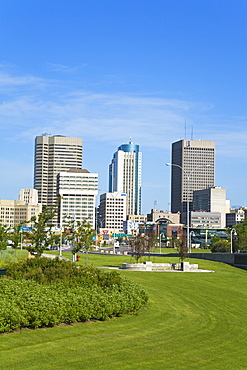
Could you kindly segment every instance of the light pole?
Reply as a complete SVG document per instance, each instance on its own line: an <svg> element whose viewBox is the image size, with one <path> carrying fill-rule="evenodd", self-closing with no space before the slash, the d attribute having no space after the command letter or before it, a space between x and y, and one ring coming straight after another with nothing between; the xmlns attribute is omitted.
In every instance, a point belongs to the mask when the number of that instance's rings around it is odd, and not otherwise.
<svg viewBox="0 0 247 370"><path fill-rule="evenodd" d="M161 247L162 241L162 237L166 236L165 235L164 233L161 233L160 236L159 240L160 238L160 255L161 253Z"/></svg>
<svg viewBox="0 0 247 370"><path fill-rule="evenodd" d="M94 227L95 226L96 246L96 251L98 248L97 244L98 236L98 232L97 234L98 228L98 226L99 216L100 218L99 214L100 210L99 209L100 205L98 205L98 200L99 192L105 190L103 189L97 188L97 193L95 197L95 223ZM102 225L102 220L101 222L101 227Z"/></svg>
<svg viewBox="0 0 247 370"><path fill-rule="evenodd" d="M73 215L74 220L73 221L74 235L74 239L72 241L72 246L75 247L76 247L77 237L76 232L77 234L77 227L76 214ZM75 262L76 260L76 253L73 253L72 256L72 262Z"/></svg>
<svg viewBox="0 0 247 370"><path fill-rule="evenodd" d="M59 255L61 258L62 254L62 240L63 232L63 228L61 225L60 230L60 236L59 251Z"/></svg>
<svg viewBox="0 0 247 370"><path fill-rule="evenodd" d="M168 163L165 164L168 166L172 166L180 168L185 174L187 178L187 250L189 251L190 246L189 225L189 192L188 194L189 186L189 177L193 170L189 173L181 166L176 164Z"/></svg>
<svg viewBox="0 0 247 370"><path fill-rule="evenodd" d="M233 253L233 235L236 236L237 236L237 232L236 231L234 228L232 228L230 233L231 239L231 246L230 253Z"/></svg>
<svg viewBox="0 0 247 370"><path fill-rule="evenodd" d="M195 236L195 234L193 230L189 232L191 233L189 234L190 236L190 246L189 253L191 253L192 245L192 235Z"/></svg>
<svg viewBox="0 0 247 370"><path fill-rule="evenodd" d="M187 249L189 252L190 244L189 227L189 182L191 174L198 168L203 166L197 166L189 172L186 170L181 166L177 164L170 163L166 163L167 166L172 166L180 168L183 171L187 178L187 214ZM206 165L205 167L210 167L210 165Z"/></svg>
<svg viewBox="0 0 247 370"><path fill-rule="evenodd" d="M208 231L206 228L205 235L205 248L207 248L208 240Z"/></svg>
<svg viewBox="0 0 247 370"><path fill-rule="evenodd" d="M21 251L23 247L22 244L23 234L23 230L21 227L20 234L20 247Z"/></svg>

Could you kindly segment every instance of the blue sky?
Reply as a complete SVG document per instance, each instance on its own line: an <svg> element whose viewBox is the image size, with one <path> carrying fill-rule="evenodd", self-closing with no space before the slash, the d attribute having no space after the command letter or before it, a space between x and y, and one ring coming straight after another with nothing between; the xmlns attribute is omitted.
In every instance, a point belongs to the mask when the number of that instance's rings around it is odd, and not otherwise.
<svg viewBox="0 0 247 370"><path fill-rule="evenodd" d="M20 188L33 188L33 161L35 136L45 133L83 137L83 167L90 171L99 173L99 188L108 189L108 168L113 154L121 144L128 143L130 136L134 143L140 145L143 157L142 212L146 213L157 204L158 209L168 209L170 200L170 168L164 165L170 161L171 142L186 138L200 139L216 141L216 185L227 189L227 197L233 205L247 205L247 179L245 174L247 158L247 126L246 122L247 74L247 4L246 0L96 0L28 0L16 1L0 0L0 199L17 199Z"/></svg>

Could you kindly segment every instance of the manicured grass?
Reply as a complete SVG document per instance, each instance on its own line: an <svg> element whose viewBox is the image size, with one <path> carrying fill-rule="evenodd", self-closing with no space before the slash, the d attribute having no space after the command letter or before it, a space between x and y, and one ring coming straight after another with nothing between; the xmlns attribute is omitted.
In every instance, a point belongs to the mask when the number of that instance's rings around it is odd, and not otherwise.
<svg viewBox="0 0 247 370"><path fill-rule="evenodd" d="M1 335L0 346L1 353L0 366L5 369L148 369L245 369L247 361L247 326L245 322L247 307L247 286L246 282L247 272L221 263L201 260L191 260L191 262L198 263L200 268L214 270L216 273L146 272L140 272L120 271L146 288L149 295L149 303L147 308L142 310L138 315L129 315L104 322L95 322L34 330L26 330L6 335ZM94 265L116 265L131 257L90 255L88 261Z"/></svg>

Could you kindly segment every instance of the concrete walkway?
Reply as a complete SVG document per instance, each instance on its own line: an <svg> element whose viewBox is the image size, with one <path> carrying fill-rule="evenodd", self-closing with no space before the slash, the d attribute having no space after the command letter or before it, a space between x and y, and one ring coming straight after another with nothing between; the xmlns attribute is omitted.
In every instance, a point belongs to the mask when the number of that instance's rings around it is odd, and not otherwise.
<svg viewBox="0 0 247 370"><path fill-rule="evenodd" d="M44 253L43 252L42 257L44 257L52 259L56 259L54 258L59 257L59 259L65 260L66 261L70 261L71 263L71 260L67 258L62 256L54 255L46 253Z"/></svg>

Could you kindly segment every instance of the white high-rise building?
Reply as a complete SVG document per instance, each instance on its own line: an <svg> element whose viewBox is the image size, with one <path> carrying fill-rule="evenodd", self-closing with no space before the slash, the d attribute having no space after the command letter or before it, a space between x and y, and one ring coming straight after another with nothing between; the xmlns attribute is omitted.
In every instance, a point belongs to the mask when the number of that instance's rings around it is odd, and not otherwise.
<svg viewBox="0 0 247 370"><path fill-rule="evenodd" d="M189 201L189 210L191 211L192 207L193 193L194 191L208 188L214 186L215 176L215 141L191 140L181 140L172 144L171 179L171 212L174 213L181 212L181 222L187 225L187 201Z"/></svg>
<svg viewBox="0 0 247 370"><path fill-rule="evenodd" d="M72 169L65 172L60 172L57 176L57 195L61 197L58 210L58 218L60 227L63 227L69 220L82 221L86 219L90 223L92 227L95 227L95 215L96 197L98 193L98 173L91 173L85 169Z"/></svg>
<svg viewBox="0 0 247 370"><path fill-rule="evenodd" d="M57 174L62 171L66 171L72 168L81 169L82 167L82 138L68 137L58 135L52 136L42 135L44 136L37 136L35 140L35 152L34 175L34 188L38 190L38 202L45 206L51 206L57 202Z"/></svg>
<svg viewBox="0 0 247 370"><path fill-rule="evenodd" d="M127 214L137 215L141 214L141 186L142 164L142 154L139 150L139 145L132 144L131 139L128 144L124 144L118 147L118 151L114 153L112 161L109 167L109 192L121 192L126 194L126 210Z"/></svg>
<svg viewBox="0 0 247 370"><path fill-rule="evenodd" d="M216 187L211 187L207 189L199 190L194 191L193 196L193 211L202 211L207 212L220 213L220 224L217 226L224 229L226 225L226 214L228 202L226 199L226 189L222 189L221 187L215 186Z"/></svg>
<svg viewBox="0 0 247 370"><path fill-rule="evenodd" d="M99 213L99 219L101 224L97 226L111 230L113 232L123 232L123 223L126 219L126 194L119 192L113 192L101 194L100 198Z"/></svg>
<svg viewBox="0 0 247 370"><path fill-rule="evenodd" d="M20 189L19 196L19 200L25 202L27 204L38 204L38 191L35 189Z"/></svg>

